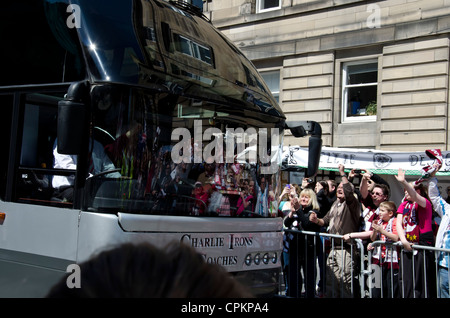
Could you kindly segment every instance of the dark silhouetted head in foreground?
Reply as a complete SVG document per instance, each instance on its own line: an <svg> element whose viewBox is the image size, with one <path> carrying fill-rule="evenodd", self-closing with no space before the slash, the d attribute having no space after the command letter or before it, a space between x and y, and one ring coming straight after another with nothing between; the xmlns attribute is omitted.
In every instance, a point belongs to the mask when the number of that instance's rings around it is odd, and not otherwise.
<svg viewBox="0 0 450 318"><path fill-rule="evenodd" d="M127 243L113 249L102 252L86 262L79 264L80 268L81 280L80 288L69 288L66 283L69 273L51 289L47 297L52 298L64 298L68 297L81 298L112 298L116 297L133 298L145 297L150 298L228 298L253 297L249 291L235 280L231 275L218 265L206 263L204 259L196 250L184 244L176 243L169 244L166 248L160 249L147 243L135 244Z"/></svg>

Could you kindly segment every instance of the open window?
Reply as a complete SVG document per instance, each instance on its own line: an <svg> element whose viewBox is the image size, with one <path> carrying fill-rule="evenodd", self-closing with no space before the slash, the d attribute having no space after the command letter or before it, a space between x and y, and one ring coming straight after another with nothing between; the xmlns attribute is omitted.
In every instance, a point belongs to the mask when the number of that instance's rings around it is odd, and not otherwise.
<svg viewBox="0 0 450 318"><path fill-rule="evenodd" d="M15 182L14 201L31 204L58 205L64 205L71 206L71 203L64 203L53 198L53 193L52 180L55 174L61 174L53 168L53 148L55 144L56 138L58 103L63 97L63 93L32 93L24 95L24 103L22 107L22 127L18 135L19 150L18 157L19 164L18 170L15 174ZM76 171L65 171L61 173L67 173L74 175Z"/></svg>
<svg viewBox="0 0 450 318"><path fill-rule="evenodd" d="M355 61L343 63L342 70L342 122L375 121L377 112L378 64L377 59L370 59L372 60Z"/></svg>

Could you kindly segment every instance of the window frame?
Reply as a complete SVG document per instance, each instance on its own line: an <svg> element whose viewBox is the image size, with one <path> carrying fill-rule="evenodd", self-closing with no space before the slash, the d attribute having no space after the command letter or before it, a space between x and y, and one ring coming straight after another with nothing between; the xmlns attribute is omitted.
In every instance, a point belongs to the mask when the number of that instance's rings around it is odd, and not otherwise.
<svg viewBox="0 0 450 318"><path fill-rule="evenodd" d="M379 92L378 88L379 86L379 76L378 72L379 66L379 60L376 56L371 58L362 59L356 60L349 60L341 61L341 68L340 66L341 74L341 104L340 102L341 110L341 123L364 122L372 122L377 120L377 115L355 116L347 116L348 104L347 102L348 98L348 88L376 86L377 106L379 100L378 96ZM360 84L347 84L348 66L360 65L365 64L372 64L377 63L377 82L366 83Z"/></svg>
<svg viewBox="0 0 450 318"><path fill-rule="evenodd" d="M260 69L259 72L261 76L263 78L267 85L271 93L276 100L277 100L278 104L280 104L281 98L281 69L279 68L272 68L268 69ZM278 74L279 81L278 90L279 91L272 91L271 86L270 88L269 83L267 83L263 75L266 74L276 74L274 73Z"/></svg>
<svg viewBox="0 0 450 318"><path fill-rule="evenodd" d="M53 165L49 166L50 162L46 162L44 167L39 164L46 161L39 162L39 154L47 153L48 157L53 159L52 149L43 149L38 146L32 154L37 162L31 164L23 157L27 142L34 141L27 138L26 134L34 132L39 135L43 132L42 128L46 127L40 117L41 112L57 115L58 109L58 101L62 99L67 90L67 86L57 86L53 89L52 87L46 88L36 87L36 89L26 90L17 92L17 123L14 128L16 132L15 134L14 147L10 150L14 155L11 180L8 185L10 193L8 201L24 204L30 204L70 208L74 208L75 202L65 202L55 201L50 192L53 190L51 183L54 175L63 175L78 174L78 170L62 170L53 168ZM27 190L22 181L31 181L30 175L35 174L49 176L49 185L41 193L45 198L39 195L39 186L33 182L32 189L37 190L32 193L27 193ZM29 113L33 114L36 110L39 114L39 118L37 119L34 131L27 128L27 117ZM46 131L56 138L56 117L54 125ZM47 138L39 138L37 142L42 141ZM62 96L57 97L58 94Z"/></svg>
<svg viewBox="0 0 450 318"><path fill-rule="evenodd" d="M210 66L215 67L213 50L210 46L204 45L185 36L175 32L174 36L176 51L180 53L195 59ZM202 55L202 50L209 53L209 59L205 59L203 53ZM187 48L189 52L185 52L184 48Z"/></svg>
<svg viewBox="0 0 450 318"><path fill-rule="evenodd" d="M278 0L278 6L265 9L262 8L266 0L257 0L257 4L256 9L257 7L257 13L262 13L277 10L281 9L281 0Z"/></svg>

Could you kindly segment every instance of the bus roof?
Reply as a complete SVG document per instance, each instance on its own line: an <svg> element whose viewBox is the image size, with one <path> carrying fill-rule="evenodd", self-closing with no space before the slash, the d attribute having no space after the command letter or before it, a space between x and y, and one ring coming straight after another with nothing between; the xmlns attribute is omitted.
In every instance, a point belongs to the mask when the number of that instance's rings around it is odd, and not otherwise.
<svg viewBox="0 0 450 318"><path fill-rule="evenodd" d="M62 30L61 21L76 28L87 66L88 73L92 82L116 82L142 86L154 89L232 106L248 108L274 116L284 118L282 111L262 78L253 64L223 35L200 13L172 1L168 2L159 0L133 0L112 2L108 0L93 1L87 0L71 1L72 16L62 20L58 15L47 15L53 32ZM67 4L47 0L47 12L53 6L59 6L57 11L62 14L68 11Z"/></svg>

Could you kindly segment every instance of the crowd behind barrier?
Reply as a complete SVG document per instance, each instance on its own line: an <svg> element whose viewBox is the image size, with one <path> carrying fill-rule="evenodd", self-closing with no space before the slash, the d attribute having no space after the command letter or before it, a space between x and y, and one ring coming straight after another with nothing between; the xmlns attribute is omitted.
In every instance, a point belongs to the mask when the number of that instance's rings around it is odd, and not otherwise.
<svg viewBox="0 0 450 318"><path fill-rule="evenodd" d="M450 203L442 198L438 189L438 181L435 175L442 166L443 160L439 149L426 150L427 155L434 160L433 164L423 167L422 175L418 180L411 182L406 179L406 171L400 168L395 178L404 190L404 197L393 202L390 198L390 185L384 180L366 169L353 169L347 174L344 165L338 164L340 182L315 182L311 179L303 179L301 187L294 185L287 185L280 198L279 215L284 218L283 252L282 263L284 290L287 297L299 297L358 298L363 297L382 298L449 298L448 272L450 244ZM354 179L359 174L360 185L353 184Z"/></svg>
<svg viewBox="0 0 450 318"><path fill-rule="evenodd" d="M413 290L419 289L416 282L423 282L425 293L414 292L411 298L442 298L440 285L442 280L449 280L450 274L446 271L447 278L440 275L438 262L427 263L425 257L413 258L413 268L419 267L416 262L423 262L422 272L413 270L414 278L406 277L402 271L402 260L408 253L416 256L427 253L432 253L433 259L441 252L449 257L450 249L419 245L412 245L412 251L406 250L400 242L375 241L371 243L375 249L368 250L363 240L359 239L352 239L349 243L344 240L344 235L338 235L319 232L286 229L285 233L291 233L298 244L306 247L311 241L316 246L321 246L320 250L314 249L313 260L314 266L298 266L295 270L298 281L297 289L299 297L306 297L307 284L313 282L316 292L314 298L337 298L341 297L366 298L409 298L405 293L405 284L413 283ZM345 294L344 271L336 272L331 269L331 260L336 250L348 249L352 260L349 264L352 279L349 283L350 288L349 292ZM390 258L388 262L381 265L373 261L377 251L376 247L385 247L384 253L398 256ZM293 253L289 256L297 259L297 264L302 264L309 255L306 248L299 250L305 253ZM283 288L287 283L284 275L281 283L281 294L286 296ZM339 257L333 261L343 263L345 258ZM321 267L320 262L327 265ZM312 280L305 277L313 277ZM417 276L421 277L420 281Z"/></svg>

